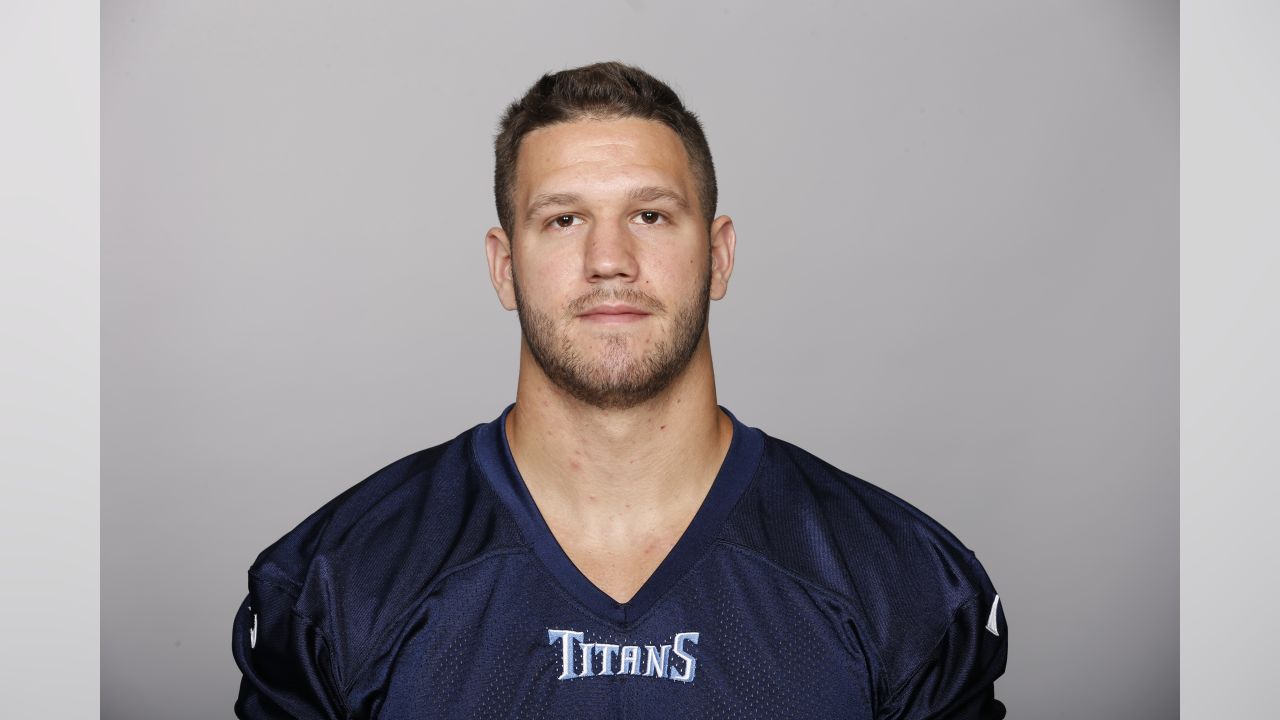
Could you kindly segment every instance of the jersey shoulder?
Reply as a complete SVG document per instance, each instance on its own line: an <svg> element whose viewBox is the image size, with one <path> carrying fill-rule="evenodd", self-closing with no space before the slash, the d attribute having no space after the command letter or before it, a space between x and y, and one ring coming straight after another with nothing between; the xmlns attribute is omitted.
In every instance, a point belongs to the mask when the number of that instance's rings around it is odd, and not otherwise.
<svg viewBox="0 0 1280 720"><path fill-rule="evenodd" d="M894 494L828 463L791 443L767 436L759 469L725 526L721 539L764 557L772 565L836 597L860 643L875 656L887 678L901 678L930 653L966 605L992 602L995 593L987 574L970 549L932 517Z"/></svg>
<svg viewBox="0 0 1280 720"><path fill-rule="evenodd" d="M293 611L330 633L340 655L350 658L364 657L387 627L451 570L491 553L524 547L518 531L473 459L474 428L445 443L413 453L383 467L328 502L259 554L249 570L250 584L263 583L295 599Z"/></svg>

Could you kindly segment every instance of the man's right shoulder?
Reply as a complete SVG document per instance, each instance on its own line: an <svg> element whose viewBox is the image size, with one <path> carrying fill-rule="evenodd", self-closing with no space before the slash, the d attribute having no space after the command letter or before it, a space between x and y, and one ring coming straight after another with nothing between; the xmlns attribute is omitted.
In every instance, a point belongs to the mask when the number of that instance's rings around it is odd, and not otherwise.
<svg viewBox="0 0 1280 720"><path fill-rule="evenodd" d="M300 610L306 613L317 605L373 585L394 592L406 576L424 580L494 549L524 546L512 521L474 458L474 427L447 442L409 454L383 467L339 494L261 552L248 570L251 577L274 585L297 598Z"/></svg>

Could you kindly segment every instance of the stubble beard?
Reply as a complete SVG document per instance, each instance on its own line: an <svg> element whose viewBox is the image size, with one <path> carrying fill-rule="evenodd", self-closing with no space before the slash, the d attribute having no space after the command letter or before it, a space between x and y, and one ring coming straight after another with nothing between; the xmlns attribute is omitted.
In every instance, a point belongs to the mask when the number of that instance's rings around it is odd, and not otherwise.
<svg viewBox="0 0 1280 720"><path fill-rule="evenodd" d="M565 321L559 324L549 315L525 302L518 282L513 279L518 316L525 342L538 366L554 385L581 402L605 410L629 409L654 398L665 389L688 367L707 324L710 300L711 262L708 256L707 269L697 293L674 312L671 336L656 341L646 350L630 347L634 341L621 331L606 334L598 340L606 345L602 356L595 360L584 357L565 328L577 313L569 312ZM638 290L625 288L612 292L601 290L575 300L570 307L582 309L606 300L625 302L644 309L661 308L661 303Z"/></svg>

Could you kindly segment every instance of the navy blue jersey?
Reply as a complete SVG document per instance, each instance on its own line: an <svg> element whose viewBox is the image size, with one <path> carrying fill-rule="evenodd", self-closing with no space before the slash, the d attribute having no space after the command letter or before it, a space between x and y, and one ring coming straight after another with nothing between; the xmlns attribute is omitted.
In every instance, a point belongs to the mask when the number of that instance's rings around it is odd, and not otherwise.
<svg viewBox="0 0 1280 720"><path fill-rule="evenodd" d="M334 499L261 554L249 570L249 594L234 620L233 654L244 676L235 710L239 718L469 718L848 718L853 719L1002 718L1005 709L993 696L993 683L1006 667L1007 627L995 590L974 554L938 523L895 496L733 418L732 443L705 500L676 546L629 602L617 603L578 571L550 533L519 474L504 435L507 409L500 418L387 466Z"/></svg>

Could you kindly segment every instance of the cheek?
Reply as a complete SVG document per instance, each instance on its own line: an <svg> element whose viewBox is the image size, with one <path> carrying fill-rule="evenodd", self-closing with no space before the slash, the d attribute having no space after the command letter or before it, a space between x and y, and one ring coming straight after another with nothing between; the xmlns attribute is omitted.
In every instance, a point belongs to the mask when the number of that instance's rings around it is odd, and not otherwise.
<svg viewBox="0 0 1280 720"><path fill-rule="evenodd" d="M533 266L521 265L518 272L520 289L522 297L533 306L549 311L565 307L574 297L566 290L573 287L571 273L567 273L563 266L550 263Z"/></svg>
<svg viewBox="0 0 1280 720"><path fill-rule="evenodd" d="M692 292L701 286L703 276L707 268L708 258L693 254L687 254L677 257L672 257L656 259L651 266L652 270L650 277L655 278L658 285L672 291L683 293Z"/></svg>

